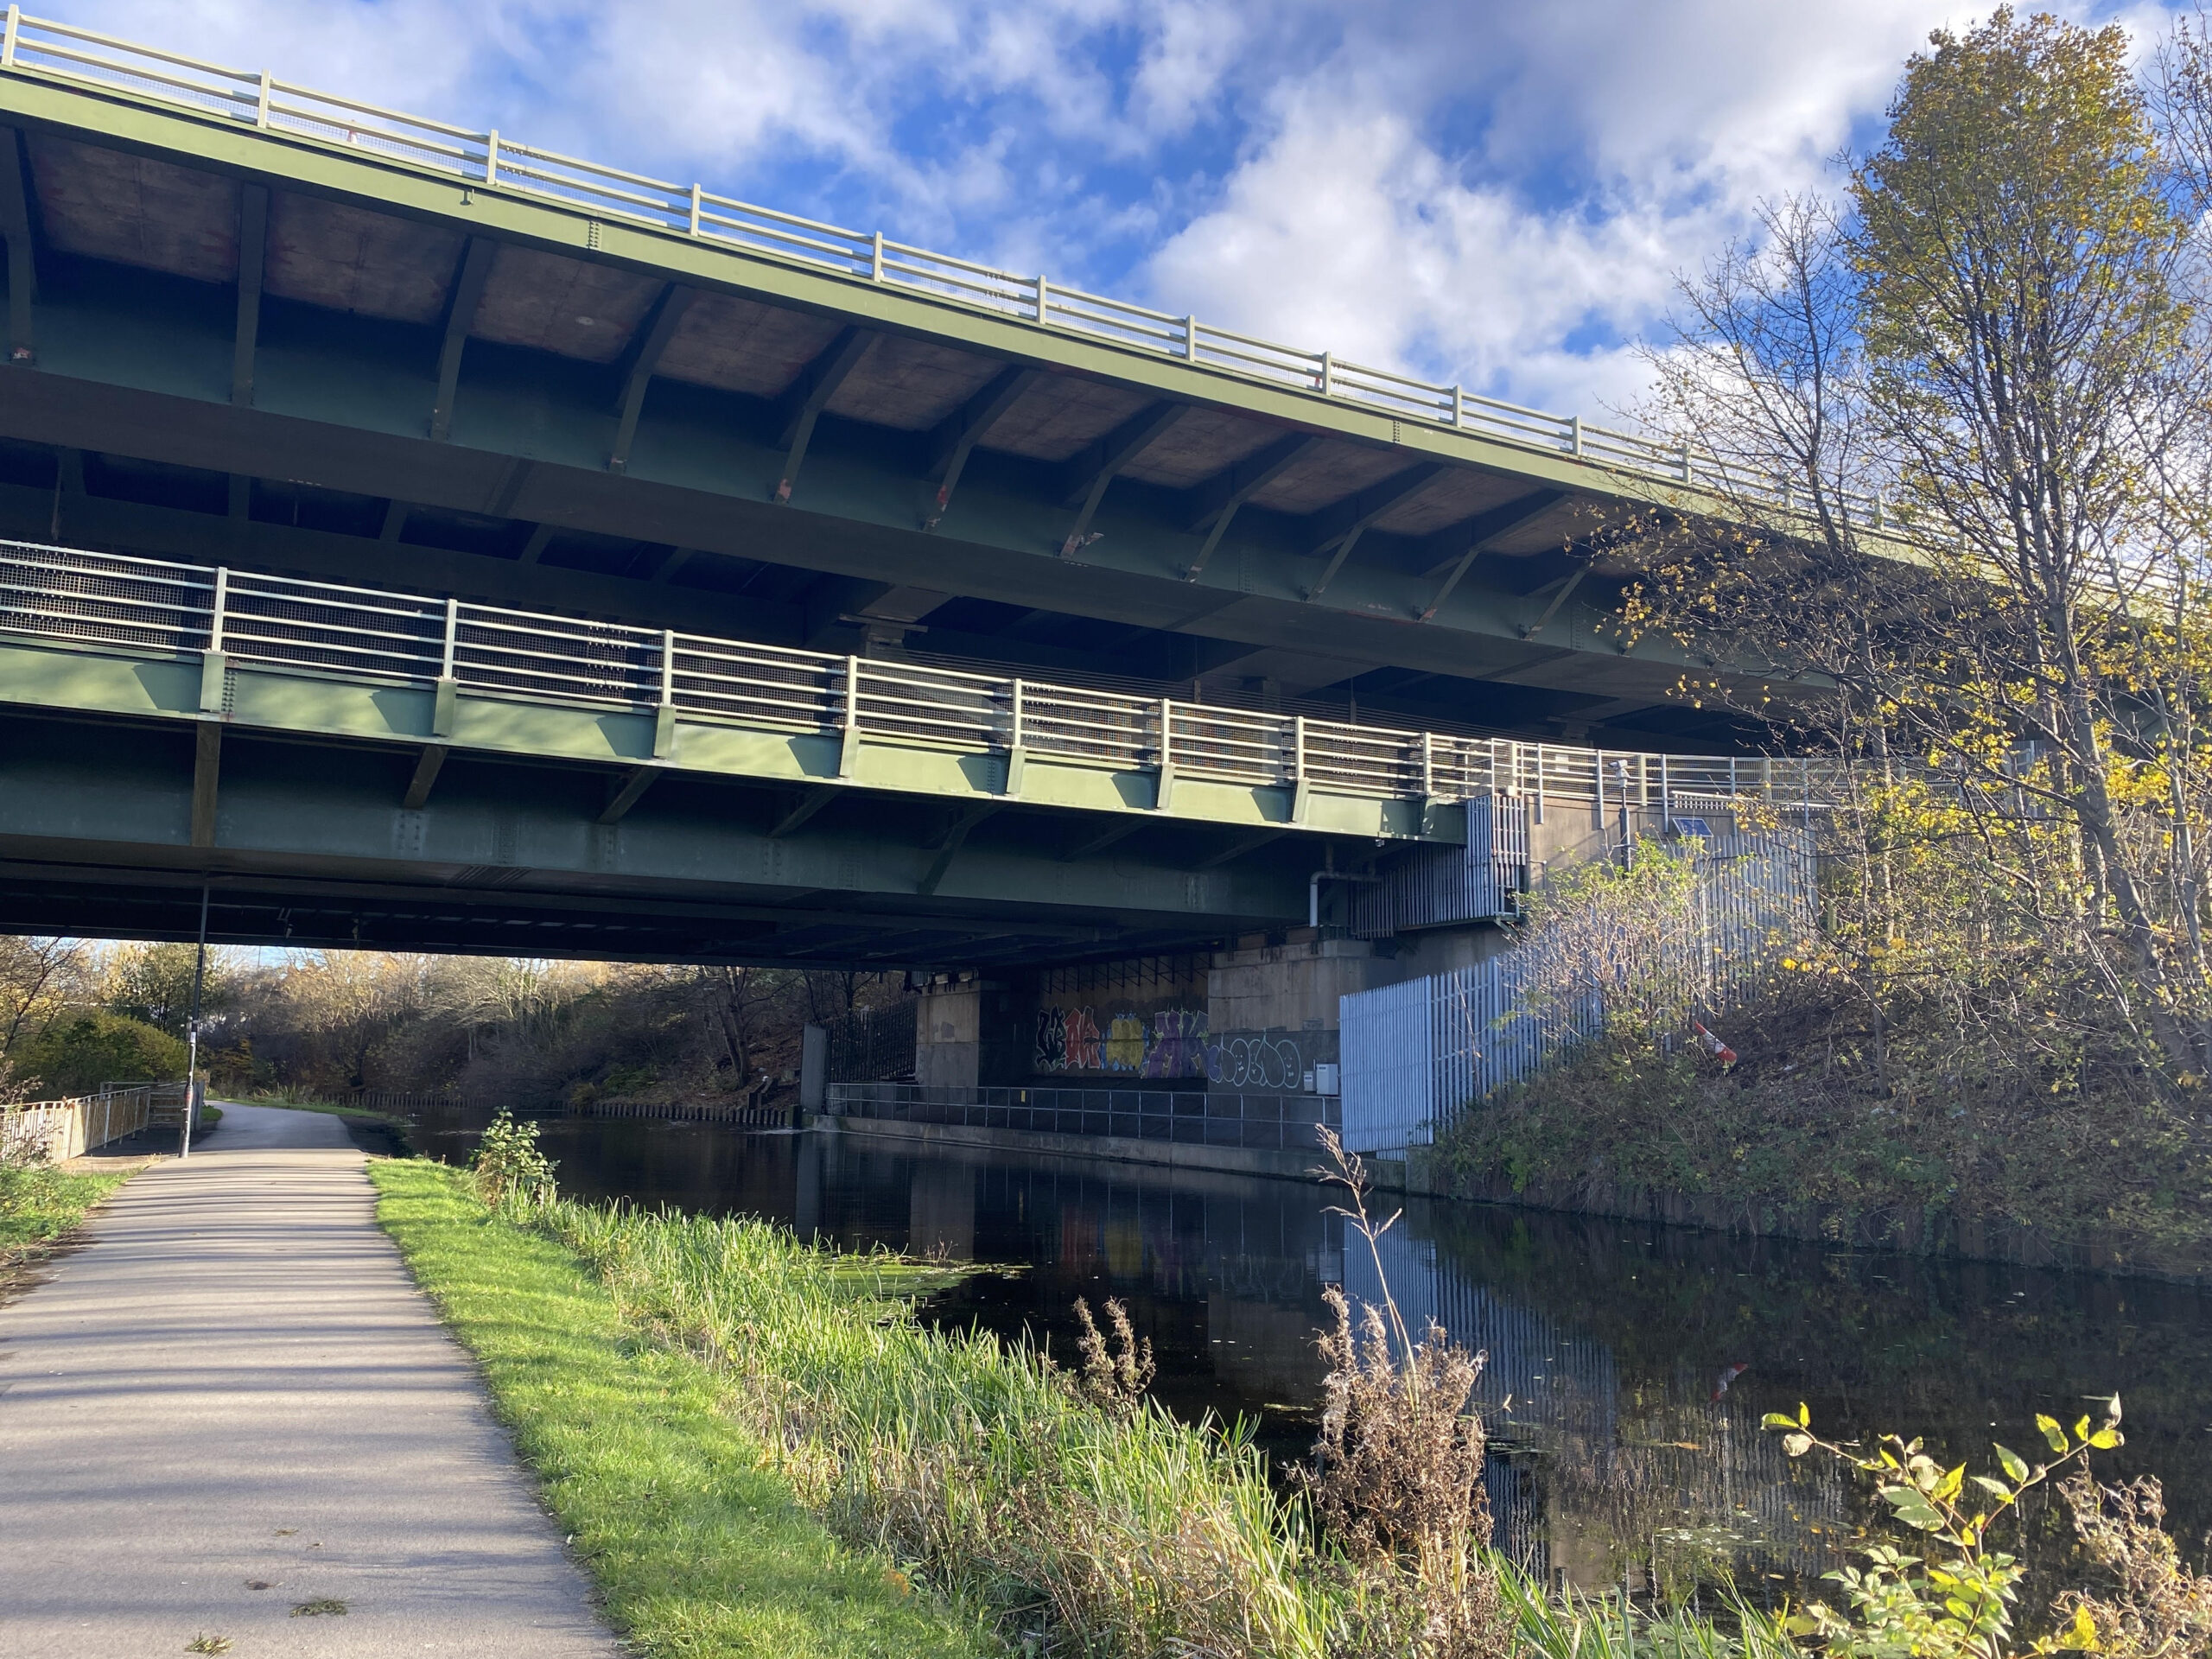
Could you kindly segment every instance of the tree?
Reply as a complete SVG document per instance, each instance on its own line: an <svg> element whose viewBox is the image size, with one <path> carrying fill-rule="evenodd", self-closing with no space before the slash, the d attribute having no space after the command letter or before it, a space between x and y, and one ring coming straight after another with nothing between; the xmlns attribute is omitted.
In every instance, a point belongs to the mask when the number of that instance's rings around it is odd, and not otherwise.
<svg viewBox="0 0 2212 1659"><path fill-rule="evenodd" d="M1965 35L1941 31L1908 63L1882 143L1854 162L1841 200L1785 202L1766 213L1758 246L1734 250L1685 289L1678 340L1656 357L1661 417L1718 454L1732 485L1726 524L1651 519L1655 554L1630 620L1769 675L1755 704L1851 763L1839 779L1852 878L1840 966L1880 1011L1904 988L1982 1018L2025 982L2050 1019L2094 1029L2121 1061L2150 1060L2171 1087L2192 1085L2212 1066L2212 975L2201 922L2212 640L2188 600L2203 584L2208 385L2204 320L2190 299L2202 274L2186 181L2129 67L2126 36L2003 11ZM2166 63L2201 61L2185 30Z"/></svg>
<svg viewBox="0 0 2212 1659"><path fill-rule="evenodd" d="M181 1039L192 1015L194 977L199 966L199 946L190 943L128 944L115 948L106 965L102 1001L111 1011L146 1023ZM228 953L212 946L207 951L200 1006L203 1017L228 1006L235 972Z"/></svg>
<svg viewBox="0 0 2212 1659"><path fill-rule="evenodd" d="M85 941L64 938L0 936L0 1055L11 1051L22 1039L35 1032L60 1009L85 992L91 953Z"/></svg>

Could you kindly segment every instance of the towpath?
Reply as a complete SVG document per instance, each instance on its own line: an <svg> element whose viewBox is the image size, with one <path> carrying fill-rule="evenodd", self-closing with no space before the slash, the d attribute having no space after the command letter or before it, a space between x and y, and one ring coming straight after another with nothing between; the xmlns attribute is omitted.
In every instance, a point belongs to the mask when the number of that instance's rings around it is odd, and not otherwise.
<svg viewBox="0 0 2212 1659"><path fill-rule="evenodd" d="M591 1611L585 1584L487 1407L476 1376L376 1224L363 1160L334 1118L229 1105L219 1132L188 1160L158 1163L124 1186L91 1224L86 1242L0 1315L0 1648L41 1659L181 1655L198 1636L229 1637L237 1658L445 1654L480 1659L601 1659L621 1650ZM295 1613L315 1602L344 1604L345 1612Z"/></svg>

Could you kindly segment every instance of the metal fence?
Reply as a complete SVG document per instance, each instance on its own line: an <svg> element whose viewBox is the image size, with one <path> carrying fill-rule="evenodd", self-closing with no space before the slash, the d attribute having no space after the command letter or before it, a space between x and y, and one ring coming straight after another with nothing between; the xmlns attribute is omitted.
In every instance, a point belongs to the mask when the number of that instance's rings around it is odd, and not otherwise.
<svg viewBox="0 0 2212 1659"><path fill-rule="evenodd" d="M458 178L475 187L550 200L607 219L808 266L861 282L911 290L1048 330L1071 333L1198 364L1214 371L1378 410L1399 421L1580 458L1608 469L1726 493L1789 512L1794 508L1789 480L1749 473L1694 445L1625 432L1471 393L1464 389L1278 343L1027 275L1005 271L891 239L751 205L693 185L665 181L518 142L495 130L474 130L318 91L259 73L233 69L23 13L10 6L0 45L0 72L92 85ZM1846 493L1846 512L1877 529L1885 520L1880 498Z"/></svg>
<svg viewBox="0 0 2212 1659"><path fill-rule="evenodd" d="M1526 1011L1527 992L1547 967L1547 940L1541 936L1470 968L1345 996L1340 1001L1344 1138L1351 1150L1369 1154L1429 1144L1438 1126L1470 1104L1531 1076L1565 1051L1603 1031L1605 1009L1595 994L1541 1021ZM1672 948L1688 954L1688 966L1713 1007L1724 1007L1764 978L1777 943L1800 936L1814 924L1815 870L1809 831L1717 835L1701 855L1694 918Z"/></svg>
<svg viewBox="0 0 2212 1659"><path fill-rule="evenodd" d="M1370 798L1457 801L1508 792L1530 800L1660 808L1679 795L1753 797L1791 807L1831 793L1834 767L1821 760L1618 753L1380 727L1080 688L908 663L871 660L342 584L24 543L0 543L0 632L91 650L196 658L217 671L245 664L354 682L457 689L494 698L670 713L688 720L1087 766Z"/></svg>
<svg viewBox="0 0 2212 1659"><path fill-rule="evenodd" d="M915 1067L918 998L909 997L874 1008L856 1009L822 1022L826 1031L826 1080L837 1084L887 1081L911 1076Z"/></svg>
<svg viewBox="0 0 2212 1659"><path fill-rule="evenodd" d="M62 1161L143 1131L151 1122L156 1095L165 1092L150 1084L106 1090L92 1095L0 1107L0 1161ZM181 1103L182 1084L167 1090Z"/></svg>
<svg viewBox="0 0 2212 1659"><path fill-rule="evenodd" d="M830 1084L826 1091L825 1112L837 1117L1258 1149L1318 1149L1317 1125L1339 1126L1340 1114L1333 1096L1102 1089L999 1087L963 1089L883 1083Z"/></svg>

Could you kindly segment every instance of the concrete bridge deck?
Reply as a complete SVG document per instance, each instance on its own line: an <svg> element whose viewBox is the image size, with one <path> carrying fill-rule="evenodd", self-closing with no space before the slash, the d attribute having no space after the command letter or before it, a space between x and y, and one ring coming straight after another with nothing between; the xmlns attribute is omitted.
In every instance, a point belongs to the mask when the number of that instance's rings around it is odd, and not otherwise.
<svg viewBox="0 0 2212 1659"><path fill-rule="evenodd" d="M50 1659L180 1653L198 1633L230 1636L242 1654L319 1656L445 1654L479 1659L601 1659L621 1651L589 1607L586 1586L486 1407L477 1378L375 1223L362 1159L332 1117L232 1105L207 1150L141 1173L93 1220L86 1243L0 1317L0 1620L10 1651ZM346 1602L344 1617L293 1618L293 1606L321 1597Z"/></svg>

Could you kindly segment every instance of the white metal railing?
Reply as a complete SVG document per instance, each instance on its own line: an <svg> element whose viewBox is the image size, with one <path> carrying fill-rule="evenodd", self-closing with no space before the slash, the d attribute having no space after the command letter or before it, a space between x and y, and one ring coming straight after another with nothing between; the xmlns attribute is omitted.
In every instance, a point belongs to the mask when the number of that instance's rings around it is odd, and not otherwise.
<svg viewBox="0 0 2212 1659"><path fill-rule="evenodd" d="M1834 769L1821 761L1611 752L1368 725L1054 684L930 664L861 658L233 569L17 543L0 543L0 632L101 651L153 652L375 683L461 689L479 696L671 713L690 721L836 735L907 747L1023 756L1059 764L1366 798L1456 801L1500 792L1607 809L1666 807L1678 797L1751 797L1790 805L1827 798Z"/></svg>
<svg viewBox="0 0 2212 1659"><path fill-rule="evenodd" d="M877 232L855 232L515 142L493 130L478 132L147 47L58 22L32 17L10 5L0 43L0 71L59 77L176 104L260 129L360 150L491 188L553 199L594 214L827 270L859 280L911 289L1047 328L1079 334L1384 412L1395 418L1580 458L1606 468L1731 494L1788 510L1793 505L1787 480L1748 480L1717 457L1677 442L1601 427L1400 374L1220 328L1192 316L1163 312L895 242ZM1846 510L1877 529L1884 523L1879 497L1850 495Z"/></svg>

